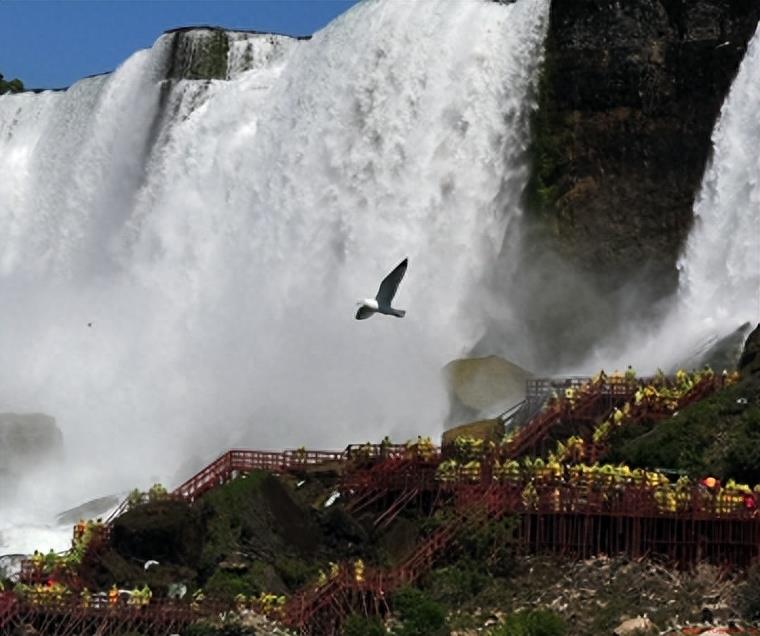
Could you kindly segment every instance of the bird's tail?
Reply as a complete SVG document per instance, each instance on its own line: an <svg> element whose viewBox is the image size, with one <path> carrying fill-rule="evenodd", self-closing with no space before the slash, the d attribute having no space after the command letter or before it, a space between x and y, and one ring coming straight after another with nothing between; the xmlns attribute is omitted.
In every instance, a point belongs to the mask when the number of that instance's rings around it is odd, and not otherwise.
<svg viewBox="0 0 760 636"><path fill-rule="evenodd" d="M405 310L392 309L392 315L393 315L400 318L405 316L406 312Z"/></svg>

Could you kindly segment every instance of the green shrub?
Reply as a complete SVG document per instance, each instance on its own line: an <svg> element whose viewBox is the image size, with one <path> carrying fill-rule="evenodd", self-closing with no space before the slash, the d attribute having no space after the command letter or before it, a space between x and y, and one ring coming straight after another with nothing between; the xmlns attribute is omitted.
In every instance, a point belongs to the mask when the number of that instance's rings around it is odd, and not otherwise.
<svg viewBox="0 0 760 636"><path fill-rule="evenodd" d="M413 588L403 588L395 593L392 599L392 606L402 623L400 628L394 632L398 636L435 636L447 634L445 613L442 607L420 590Z"/></svg>
<svg viewBox="0 0 760 636"><path fill-rule="evenodd" d="M464 559L464 567L485 578L487 574L495 576L509 576L515 568L514 549L518 520L516 516L507 516L497 521L494 521L473 532L467 533L461 538L460 543L462 550L469 559Z"/></svg>
<svg viewBox="0 0 760 636"><path fill-rule="evenodd" d="M22 82L18 78L8 81L5 80L2 74L0 74L0 94L9 93L16 93L24 91L24 86Z"/></svg>
<svg viewBox="0 0 760 636"><path fill-rule="evenodd" d="M424 586L434 600L450 607L460 607L475 597L487 587L491 579L484 570L483 565L469 559L460 559L455 564L434 570L426 577Z"/></svg>
<svg viewBox="0 0 760 636"><path fill-rule="evenodd" d="M517 612L511 615L503 625L490 632L490 636L564 636L567 630L565 624L559 616L548 610L533 610Z"/></svg>
<svg viewBox="0 0 760 636"><path fill-rule="evenodd" d="M254 577L247 576L247 572L244 575L219 569L206 581L205 587L205 591L213 596L230 599L239 594L249 596L256 595L262 591Z"/></svg>
<svg viewBox="0 0 760 636"><path fill-rule="evenodd" d="M754 621L760 618L760 564L755 563L747 570L747 578L737 591L739 609L744 617L749 620Z"/></svg>
<svg viewBox="0 0 760 636"><path fill-rule="evenodd" d="M301 587L308 581L316 577L319 570L312 564L305 563L304 561L293 557L283 556L275 560L273 565L289 589L296 589Z"/></svg>
<svg viewBox="0 0 760 636"><path fill-rule="evenodd" d="M647 426L623 426L611 435L612 452L608 458L609 462L623 462L632 467L664 467L686 470L693 478L709 474L725 480L730 477L752 485L760 481L760 382L754 378L747 378L739 384L724 389L705 399L686 408L672 417ZM736 402L743 397L748 403Z"/></svg>
<svg viewBox="0 0 760 636"><path fill-rule="evenodd" d="M239 620L232 618L217 624L204 619L189 626L182 632L183 636L255 636L258 632L252 628L245 627L240 624Z"/></svg>
<svg viewBox="0 0 760 636"><path fill-rule="evenodd" d="M358 615L352 615L347 620L343 628L343 636L385 636L386 632L385 628L381 620L375 617L370 618Z"/></svg>

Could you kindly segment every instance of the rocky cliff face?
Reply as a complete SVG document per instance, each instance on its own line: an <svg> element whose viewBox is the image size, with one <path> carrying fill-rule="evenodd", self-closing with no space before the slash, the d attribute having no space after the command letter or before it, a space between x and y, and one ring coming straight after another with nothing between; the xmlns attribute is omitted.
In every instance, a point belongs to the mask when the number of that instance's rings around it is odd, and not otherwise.
<svg viewBox="0 0 760 636"><path fill-rule="evenodd" d="M573 346L580 350L619 320L620 311L636 311L624 304L621 283L634 283L639 294L639 306L648 306L673 291L677 281L676 260L692 221L692 206L710 151L711 133L722 103L760 18L760 4L755 0L553 0L538 110L534 122L533 174L527 194L530 221L527 258L533 266L539 259L563 270L555 303L526 294L525 309L539 333L570 333ZM541 288L541 278L531 281Z"/></svg>
<svg viewBox="0 0 760 636"><path fill-rule="evenodd" d="M748 337L745 344L744 349L738 363L739 368L744 375L756 374L760 373L760 324L758 324Z"/></svg>
<svg viewBox="0 0 760 636"><path fill-rule="evenodd" d="M252 68L262 61L256 57L276 55L283 41L309 39L310 36L293 37L284 35L248 30L231 30L213 26L196 26L173 29L165 32L172 36L168 67L166 73L167 79L178 80L182 79L199 80L228 79L235 74ZM269 47L254 47L256 40L268 43Z"/></svg>

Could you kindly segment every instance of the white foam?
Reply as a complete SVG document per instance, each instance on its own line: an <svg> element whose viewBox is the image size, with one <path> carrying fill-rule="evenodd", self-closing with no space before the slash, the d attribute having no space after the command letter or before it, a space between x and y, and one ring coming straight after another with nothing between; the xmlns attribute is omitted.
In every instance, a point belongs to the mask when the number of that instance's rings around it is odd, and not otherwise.
<svg viewBox="0 0 760 636"><path fill-rule="evenodd" d="M476 1L393 3L371 0L359 4L308 41L241 37L230 50L229 81L161 83L171 40L164 35L151 50L137 53L111 76L84 80L63 94L0 98L0 289L5 299L0 331L0 410L48 412L57 418L66 438L67 471L40 477L46 487L69 495L75 482L79 501L133 486L146 487L156 478L176 484L175 468L190 454L209 455L233 445L335 447L390 435L397 439L440 432L448 404L439 380L440 367L475 343L483 324L477 289L492 267L508 223L519 213L519 196L525 181L529 114L548 16L548 1L524 0L508 5ZM403 320L354 321L354 300L374 293L378 281L405 256L411 262L396 303L409 311ZM254 63L243 59L252 41Z"/></svg>

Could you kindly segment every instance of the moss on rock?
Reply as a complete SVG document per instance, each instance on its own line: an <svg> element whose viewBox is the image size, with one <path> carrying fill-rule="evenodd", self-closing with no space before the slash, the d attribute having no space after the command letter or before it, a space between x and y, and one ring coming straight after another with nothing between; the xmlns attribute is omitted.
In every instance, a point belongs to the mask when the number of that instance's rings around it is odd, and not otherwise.
<svg viewBox="0 0 760 636"><path fill-rule="evenodd" d="M151 560L194 568L198 565L204 538L204 524L198 511L184 501L172 500L163 500L148 503L128 511L114 522L112 533L112 545L118 553L136 562Z"/></svg>

